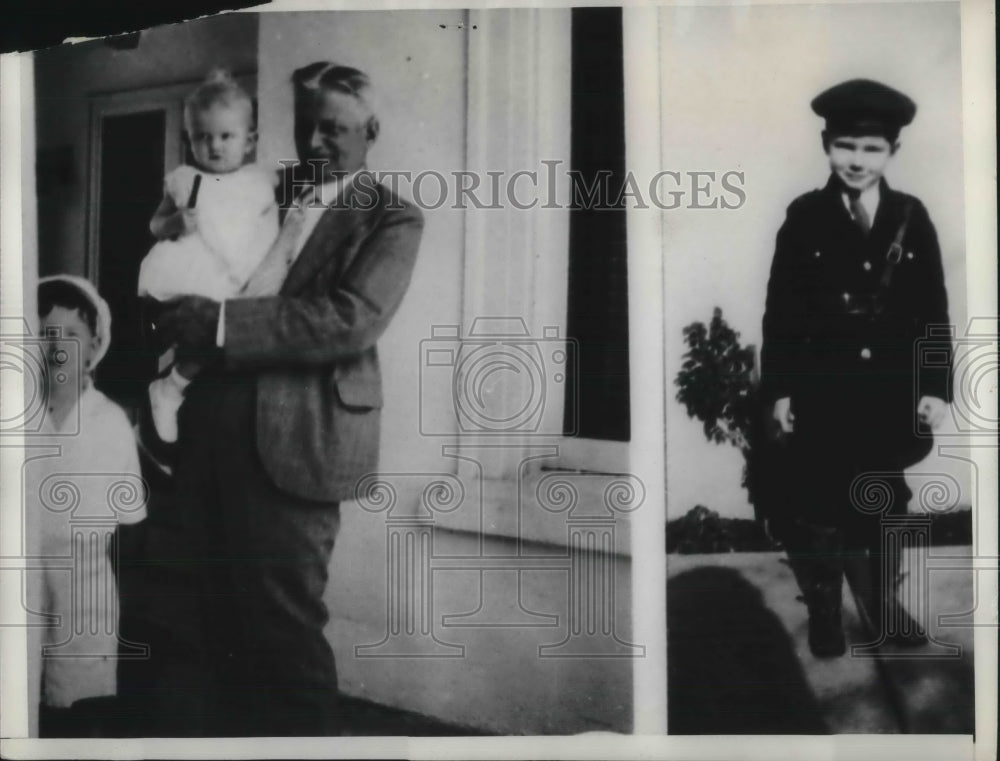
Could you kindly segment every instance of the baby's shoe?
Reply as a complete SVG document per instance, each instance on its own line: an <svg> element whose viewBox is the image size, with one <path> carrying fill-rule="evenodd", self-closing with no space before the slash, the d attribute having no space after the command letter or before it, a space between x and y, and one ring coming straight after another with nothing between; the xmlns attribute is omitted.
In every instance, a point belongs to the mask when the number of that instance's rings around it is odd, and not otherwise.
<svg viewBox="0 0 1000 761"><path fill-rule="evenodd" d="M172 385L168 376L155 379L142 396L136 426L136 437L141 458L154 469L159 476L171 478L176 455L177 423L176 412L180 405L173 406L171 399L174 395L170 388ZM179 397L183 399L183 392L178 391ZM175 411L170 414L171 406Z"/></svg>
<svg viewBox="0 0 1000 761"><path fill-rule="evenodd" d="M158 378L149 385L148 390L152 420L157 434L164 443L176 443L178 436L177 414L183 401L183 390L178 384L173 382L172 373L164 377Z"/></svg>

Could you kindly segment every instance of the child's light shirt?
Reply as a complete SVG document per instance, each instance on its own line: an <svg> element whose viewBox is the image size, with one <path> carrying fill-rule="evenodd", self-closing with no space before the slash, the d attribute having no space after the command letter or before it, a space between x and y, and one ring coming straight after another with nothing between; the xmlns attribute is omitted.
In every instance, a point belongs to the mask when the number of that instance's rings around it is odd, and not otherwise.
<svg viewBox="0 0 1000 761"><path fill-rule="evenodd" d="M95 388L84 389L77 405L59 428L46 416L39 436L31 439L25 467L25 501L28 549L41 570L29 573L29 597L32 611L49 618L49 623L38 632L42 653L33 648L29 662L41 684L41 702L53 707L67 707L81 699L115 694L118 645L118 591L108 552L115 525L135 523L145 517L146 490L141 475L134 435L124 411Z"/></svg>
<svg viewBox="0 0 1000 761"><path fill-rule="evenodd" d="M174 241L159 241L141 263L138 293L163 300L182 295L201 295L218 300L235 296L264 258L278 234L278 211L274 196L277 175L256 164L248 164L230 173L212 174L188 165L177 166L165 179L165 191L178 209L187 208L197 176L201 177L196 203L197 231Z"/></svg>

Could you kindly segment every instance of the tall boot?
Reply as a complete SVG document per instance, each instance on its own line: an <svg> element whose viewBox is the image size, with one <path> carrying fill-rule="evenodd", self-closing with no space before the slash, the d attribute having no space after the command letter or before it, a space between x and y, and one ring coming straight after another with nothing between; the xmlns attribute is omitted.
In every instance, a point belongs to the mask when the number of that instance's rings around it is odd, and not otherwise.
<svg viewBox="0 0 1000 761"><path fill-rule="evenodd" d="M882 572L877 557L872 555L866 547L848 547L844 556L844 572L859 607L859 612L869 633L877 638L881 639L882 623L882 601L881 584Z"/></svg>
<svg viewBox="0 0 1000 761"><path fill-rule="evenodd" d="M789 532L787 547L789 562L801 590L808 609L809 631L808 639L811 652L818 657L835 657L843 655L847 650L842 624L843 551L844 539L842 531L836 528L798 522L793 531Z"/></svg>

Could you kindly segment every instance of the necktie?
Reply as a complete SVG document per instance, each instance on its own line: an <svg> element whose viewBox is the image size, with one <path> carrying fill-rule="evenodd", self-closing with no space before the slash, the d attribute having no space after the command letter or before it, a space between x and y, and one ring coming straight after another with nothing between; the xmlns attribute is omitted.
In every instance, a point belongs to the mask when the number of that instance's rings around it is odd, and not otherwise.
<svg viewBox="0 0 1000 761"><path fill-rule="evenodd" d="M863 235L867 235L871 227L871 221L867 211L861 202L860 193L854 192L849 192L848 195L850 212L854 222L861 231Z"/></svg>
<svg viewBox="0 0 1000 761"><path fill-rule="evenodd" d="M312 187L296 198L295 203L285 216L278 236L261 263L255 270L241 293L245 297L273 295L278 293L292 263L298 240L301 233L305 217L304 210L312 196Z"/></svg>

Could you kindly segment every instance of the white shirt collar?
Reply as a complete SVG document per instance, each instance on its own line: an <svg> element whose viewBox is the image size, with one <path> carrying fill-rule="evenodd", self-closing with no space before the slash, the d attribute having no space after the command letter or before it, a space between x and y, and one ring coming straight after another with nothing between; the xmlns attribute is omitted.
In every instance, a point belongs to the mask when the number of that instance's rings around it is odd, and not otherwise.
<svg viewBox="0 0 1000 761"><path fill-rule="evenodd" d="M313 186L311 199L319 199L320 204L313 204L311 200L306 210L317 209L324 209L329 207L335 203L343 191L354 179L361 170L359 169L347 175L330 180L317 186Z"/></svg>
<svg viewBox="0 0 1000 761"><path fill-rule="evenodd" d="M318 224L320 219L338 199L344 190L354 179L361 169L348 175L335 179L316 187L312 197L322 203L313 203L311 198L303 210L303 224L296 242L292 257L293 261L299 254Z"/></svg>

